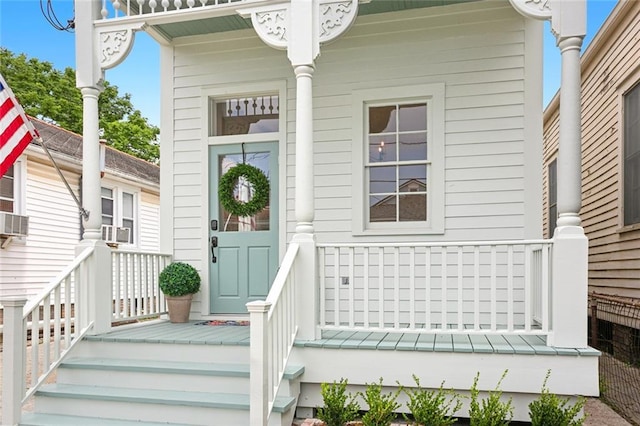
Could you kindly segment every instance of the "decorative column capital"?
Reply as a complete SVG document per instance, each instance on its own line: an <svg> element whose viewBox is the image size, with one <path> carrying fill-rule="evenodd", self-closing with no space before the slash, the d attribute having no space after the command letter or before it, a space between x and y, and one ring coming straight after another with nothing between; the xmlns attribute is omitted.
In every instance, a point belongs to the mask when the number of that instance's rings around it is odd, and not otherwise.
<svg viewBox="0 0 640 426"><path fill-rule="evenodd" d="M136 24L115 28L104 28L98 31L99 44L100 54L99 63L102 70L110 69L120 64L128 55L133 47L135 36L135 32L144 29L147 24Z"/></svg>
<svg viewBox="0 0 640 426"><path fill-rule="evenodd" d="M259 37L268 45L273 48L283 50L288 50L289 57L294 65L304 63L312 63L319 54L321 45L335 40L349 29L357 17L358 0L310 0L303 2L285 2L239 11L240 15L246 18L250 17L254 28Z"/></svg>

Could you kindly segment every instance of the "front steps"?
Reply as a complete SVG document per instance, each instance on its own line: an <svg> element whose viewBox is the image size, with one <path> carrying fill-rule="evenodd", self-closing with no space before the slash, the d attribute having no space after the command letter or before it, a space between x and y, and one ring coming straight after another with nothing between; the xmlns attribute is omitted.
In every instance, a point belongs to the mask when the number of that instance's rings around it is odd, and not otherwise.
<svg viewBox="0 0 640 426"><path fill-rule="evenodd" d="M137 340L90 339L80 344L70 358L58 367L56 384L44 385L35 395L35 412L23 415L20 425L139 425L249 425L249 347L245 345L170 344ZM300 388L299 381L305 368L291 367L286 370L281 395L276 399L269 426L291 426Z"/></svg>

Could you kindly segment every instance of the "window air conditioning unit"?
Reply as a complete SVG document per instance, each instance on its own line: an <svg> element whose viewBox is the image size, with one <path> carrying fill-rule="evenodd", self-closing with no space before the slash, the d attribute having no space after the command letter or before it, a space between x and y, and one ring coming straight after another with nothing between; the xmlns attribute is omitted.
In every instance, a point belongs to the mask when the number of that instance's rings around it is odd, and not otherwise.
<svg viewBox="0 0 640 426"><path fill-rule="evenodd" d="M22 216L9 213L5 212L0 212L0 235L7 237L20 237L28 235L28 216Z"/></svg>
<svg viewBox="0 0 640 426"><path fill-rule="evenodd" d="M102 225L102 238L105 242L110 243L128 243L130 240L130 236L131 228L122 228L111 225Z"/></svg>

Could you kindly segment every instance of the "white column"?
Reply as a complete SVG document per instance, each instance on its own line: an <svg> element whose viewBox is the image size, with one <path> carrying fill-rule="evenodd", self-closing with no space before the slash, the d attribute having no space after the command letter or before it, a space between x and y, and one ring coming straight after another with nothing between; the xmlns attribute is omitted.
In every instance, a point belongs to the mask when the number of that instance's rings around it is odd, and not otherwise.
<svg viewBox="0 0 640 426"><path fill-rule="evenodd" d="M560 99L558 174L558 204L559 216L554 234L553 259L552 265L551 312L552 333L548 343L556 347L583 348L587 346L588 274L588 241L584 233L579 215L581 204L581 89L580 52L583 36L570 36L565 38L559 37L558 43L562 56L562 71Z"/></svg>
<svg viewBox="0 0 640 426"><path fill-rule="evenodd" d="M314 214L314 181L313 152L313 124L312 77L315 67L311 64L306 65L298 65L294 67L297 85L296 100L296 139L295 194L296 233L312 234L314 230L313 226Z"/></svg>
<svg viewBox="0 0 640 426"><path fill-rule="evenodd" d="M3 351L2 374L2 404L1 425L15 425L20 423L22 406L21 400L26 392L23 385L25 376L25 348L23 322L23 308L26 303L26 298L18 297L14 298L6 298L1 301L4 308Z"/></svg>
<svg viewBox="0 0 640 426"><path fill-rule="evenodd" d="M83 98L83 164L82 187L82 202L83 206L89 213L89 217L84 222L84 228L83 239L94 240L100 240L102 219L101 206L100 150L99 131L98 98L101 91L95 87L82 87L81 91Z"/></svg>
<svg viewBox="0 0 640 426"><path fill-rule="evenodd" d="M581 226L581 221L579 215L581 204L581 97L580 49L582 44L582 37L571 37L559 40L558 45L561 51L562 64L560 96L559 131L558 180L558 207L559 217L557 223L557 227L568 226Z"/></svg>

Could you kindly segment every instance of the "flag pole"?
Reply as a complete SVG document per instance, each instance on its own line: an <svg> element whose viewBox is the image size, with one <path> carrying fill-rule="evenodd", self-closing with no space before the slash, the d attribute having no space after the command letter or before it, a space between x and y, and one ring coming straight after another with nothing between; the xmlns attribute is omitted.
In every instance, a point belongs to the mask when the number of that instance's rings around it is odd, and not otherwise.
<svg viewBox="0 0 640 426"><path fill-rule="evenodd" d="M47 155L51 161L58 174L65 185L67 189L73 198L79 210L82 217L86 220L89 218L89 212L83 208L79 200L71 188L68 182L61 171L51 154L48 148L43 141L42 137L38 136L36 140L42 147Z"/></svg>

